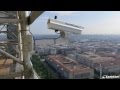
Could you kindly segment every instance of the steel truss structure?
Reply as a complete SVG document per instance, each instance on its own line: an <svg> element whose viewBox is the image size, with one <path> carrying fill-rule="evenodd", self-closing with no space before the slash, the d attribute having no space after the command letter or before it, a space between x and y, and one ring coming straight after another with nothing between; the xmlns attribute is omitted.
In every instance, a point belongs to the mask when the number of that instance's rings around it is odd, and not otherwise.
<svg viewBox="0 0 120 90"><path fill-rule="evenodd" d="M7 59L11 59L13 62L10 68L10 72L4 75L0 75L0 78L3 79L39 79L40 77L38 76L33 68L32 64L30 60L31 56L33 52L33 37L29 31L29 25L30 25L45 11L0 11L0 34L3 35L4 39L1 40L4 40L0 42L0 50L1 58L4 59L4 63L3 64L4 66L7 60Z"/></svg>

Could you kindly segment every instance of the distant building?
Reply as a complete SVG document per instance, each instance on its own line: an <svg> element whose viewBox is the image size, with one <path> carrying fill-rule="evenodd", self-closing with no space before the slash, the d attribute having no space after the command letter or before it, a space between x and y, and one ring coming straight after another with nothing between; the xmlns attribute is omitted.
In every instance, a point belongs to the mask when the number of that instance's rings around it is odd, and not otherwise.
<svg viewBox="0 0 120 90"><path fill-rule="evenodd" d="M78 63L78 62L75 61L69 58L59 55L49 55L47 60L46 58L46 62L54 68L63 78L68 79L89 79L94 78L94 70L88 67Z"/></svg>
<svg viewBox="0 0 120 90"><path fill-rule="evenodd" d="M102 62L100 63L102 67L100 68L102 68L102 72L105 74L118 75L120 74L120 60L114 60L116 61L106 62Z"/></svg>
<svg viewBox="0 0 120 90"><path fill-rule="evenodd" d="M115 59L116 58L110 57L102 57L98 55L91 53L85 53L83 54L79 54L79 56L75 59L80 63L86 65L94 69L99 72L100 72L100 64L102 66L101 69L102 67L102 71L104 74L113 73L117 73L115 74L120 73L120 61Z"/></svg>

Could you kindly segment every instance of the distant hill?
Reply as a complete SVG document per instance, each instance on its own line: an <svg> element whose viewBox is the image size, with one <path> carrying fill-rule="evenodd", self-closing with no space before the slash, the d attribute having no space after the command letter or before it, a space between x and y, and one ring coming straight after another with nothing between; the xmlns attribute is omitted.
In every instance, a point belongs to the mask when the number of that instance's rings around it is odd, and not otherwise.
<svg viewBox="0 0 120 90"><path fill-rule="evenodd" d="M113 40L118 41L120 41L120 35L71 35L70 38L70 40L74 40L77 41L78 40L79 41L84 39L85 40L110 40L115 41Z"/></svg>
<svg viewBox="0 0 120 90"><path fill-rule="evenodd" d="M93 40L114 40L112 41L116 40L114 41L120 41L120 35L71 35L70 34L69 39L75 41L73 40L77 41L85 39L86 41L86 39ZM35 34L33 35L35 40L48 39L52 39L56 38L56 39L60 37L61 36L56 34L55 36L55 34L51 35L42 35L38 34L40 35L36 34L38 35ZM7 39L6 35L0 35L0 41L6 41Z"/></svg>
<svg viewBox="0 0 120 90"><path fill-rule="evenodd" d="M75 41L86 40L110 40L115 41L113 40L118 41L120 41L120 35L70 35L69 38L71 41ZM58 35L34 35L34 39L50 39L57 38L60 36Z"/></svg>
<svg viewBox="0 0 120 90"><path fill-rule="evenodd" d="M33 35L35 40L46 39L52 39L57 38L55 39L59 38L59 35Z"/></svg>

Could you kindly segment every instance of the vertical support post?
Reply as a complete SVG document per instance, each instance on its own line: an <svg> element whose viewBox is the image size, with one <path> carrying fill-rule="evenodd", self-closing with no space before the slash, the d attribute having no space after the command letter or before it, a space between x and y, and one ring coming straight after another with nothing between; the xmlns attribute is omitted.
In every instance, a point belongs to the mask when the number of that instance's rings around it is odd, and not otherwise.
<svg viewBox="0 0 120 90"><path fill-rule="evenodd" d="M23 47L23 55L24 69L24 75L25 79L33 79L34 75L33 69L30 59L30 55L31 57L29 50L28 52L28 48L27 44L28 46L27 41L27 35L28 27L27 20L27 16L25 11L19 11L20 20L21 28L22 41L23 45L22 43Z"/></svg>
<svg viewBox="0 0 120 90"><path fill-rule="evenodd" d="M20 56L19 57L22 62L23 60L23 53L22 50L23 52L22 45L22 41L21 30L21 26L19 21L18 25L18 42L19 54ZM17 12L17 19L19 20L19 12Z"/></svg>
<svg viewBox="0 0 120 90"><path fill-rule="evenodd" d="M23 60L23 55L22 42L21 30L21 26L20 21L17 25L19 26L17 26L18 28L18 44L19 54L19 58L22 62ZM23 65L17 64L16 71L19 72L21 71L18 71L18 69L23 71ZM19 11L17 11L17 19L19 20L20 19L19 15ZM25 77L21 76L22 79Z"/></svg>

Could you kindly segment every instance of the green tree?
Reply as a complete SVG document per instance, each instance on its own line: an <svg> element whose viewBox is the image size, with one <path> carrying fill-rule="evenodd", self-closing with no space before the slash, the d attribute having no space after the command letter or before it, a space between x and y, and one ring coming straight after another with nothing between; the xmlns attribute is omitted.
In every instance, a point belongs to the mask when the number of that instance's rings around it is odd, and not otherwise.
<svg viewBox="0 0 120 90"><path fill-rule="evenodd" d="M40 59L38 55L33 55L32 57L32 61L31 59L33 66L33 67L41 78L46 79L57 79L55 76L55 74L54 76L50 69L46 68Z"/></svg>

